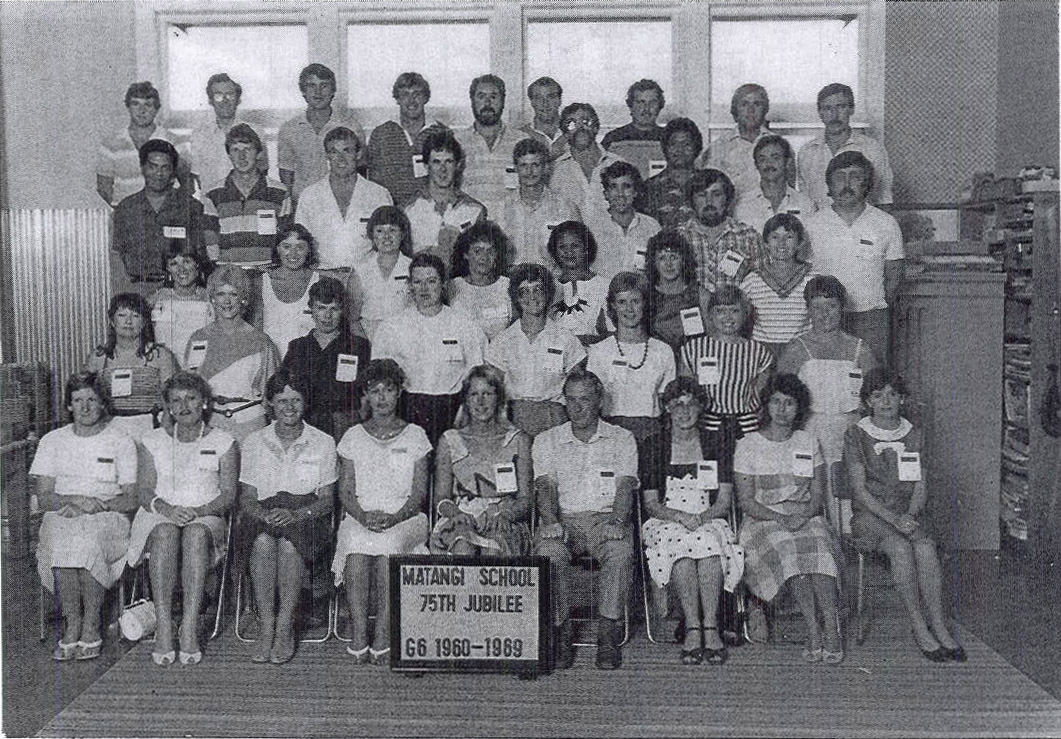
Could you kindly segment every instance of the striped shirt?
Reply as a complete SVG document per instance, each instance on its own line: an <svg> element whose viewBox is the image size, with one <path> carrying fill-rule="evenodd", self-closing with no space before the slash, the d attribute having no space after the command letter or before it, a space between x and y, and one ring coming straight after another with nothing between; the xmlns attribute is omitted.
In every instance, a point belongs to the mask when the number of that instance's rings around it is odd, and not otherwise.
<svg viewBox="0 0 1061 739"><path fill-rule="evenodd" d="M782 295L764 279L760 272L752 272L741 282L740 287L754 307L755 315L752 338L757 341L768 343L787 343L797 335L809 329L810 325L804 295L804 290L807 282L818 273L808 269L806 273Z"/></svg>
<svg viewBox="0 0 1061 739"><path fill-rule="evenodd" d="M217 243L220 247L219 263L232 263L249 266L268 264L271 260L273 247L277 239L277 234L288 225L292 217L291 202L287 188L277 181L261 176L246 196L236 185L230 172L223 183L208 191L204 197L204 230L210 234L206 239L208 243Z"/></svg>
<svg viewBox="0 0 1061 739"><path fill-rule="evenodd" d="M373 129L369 137L366 153L368 178L388 189L395 203L403 203L413 198L418 194L420 186L416 178L426 173L426 163L423 163L423 171L414 165L414 158L421 154L422 144L428 134L446 127L437 120L412 136L396 121L389 120Z"/></svg>
<svg viewBox="0 0 1061 739"><path fill-rule="evenodd" d="M737 342L722 341L712 336L703 335L686 339L681 346L680 353L685 373L694 376L706 388L712 400L707 415L730 415L747 416L756 414L760 407L759 399L753 392L752 382L756 376L770 369L773 359L769 350L757 341L742 339ZM702 357L718 359L717 376L712 377L710 371L700 367L699 362Z"/></svg>
<svg viewBox="0 0 1061 739"><path fill-rule="evenodd" d="M96 175L113 179L113 193L110 205L115 206L125 198L138 192L145 186L139 160L139 150L130 136L127 123L103 140L97 152ZM149 138L163 140L173 144L178 152L180 169L185 170L190 156L189 146L185 143L178 144L174 134L160 125L156 126Z"/></svg>

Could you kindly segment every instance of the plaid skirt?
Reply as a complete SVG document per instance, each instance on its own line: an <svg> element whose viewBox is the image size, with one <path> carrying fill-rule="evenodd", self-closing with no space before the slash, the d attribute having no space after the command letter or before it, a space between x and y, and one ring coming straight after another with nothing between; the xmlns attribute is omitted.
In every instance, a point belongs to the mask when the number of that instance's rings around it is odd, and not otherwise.
<svg viewBox="0 0 1061 739"><path fill-rule="evenodd" d="M789 531L777 521L745 519L740 531L739 540L746 553L744 576L745 583L754 595L765 601L772 601L784 583L793 576L807 574L819 574L838 578L837 545L831 529L823 516L813 516L799 531Z"/></svg>

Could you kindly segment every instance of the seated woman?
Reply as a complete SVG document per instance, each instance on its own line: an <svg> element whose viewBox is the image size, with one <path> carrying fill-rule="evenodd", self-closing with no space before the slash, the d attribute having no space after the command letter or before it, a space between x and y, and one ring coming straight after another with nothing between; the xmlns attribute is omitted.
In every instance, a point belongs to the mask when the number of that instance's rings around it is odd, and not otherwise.
<svg viewBox="0 0 1061 739"><path fill-rule="evenodd" d="M114 425L137 440L153 428L162 386L177 369L176 361L172 353L165 347L155 343L150 309L144 298L137 293L122 293L112 297L108 310L108 334L106 342L98 347L85 363L85 371L98 374L111 397Z"/></svg>
<svg viewBox="0 0 1061 739"><path fill-rule="evenodd" d="M89 660L100 656L102 644L100 621L105 592L118 580L124 568L130 525L126 513L136 508L136 444L112 422L108 412L108 395L98 375L84 372L73 375L64 386L64 405L71 414L72 423L46 434L40 441L29 473L34 479L40 508L44 511L36 553L38 573L43 587L57 596L64 625L53 656L56 661Z"/></svg>
<svg viewBox="0 0 1061 739"><path fill-rule="evenodd" d="M663 392L664 425L660 433L640 446L640 476L645 510L650 518L642 526L642 539L651 578L665 599L667 583L674 583L684 616L684 641L680 656L682 664L724 664L729 655L720 638L717 613L722 587L733 593L744 572L744 551L727 522L732 502L732 472L730 462L720 457L717 435L698 426L700 414L709 401L704 389L689 376L670 381Z"/></svg>
<svg viewBox="0 0 1061 739"><path fill-rule="evenodd" d="M778 213L768 219L762 232L765 249L765 259L761 260L756 270L748 274L740 284L740 288L747 296L755 311L752 338L766 346L777 359L789 342L810 327L803 293L807 283L815 275L809 263L801 260L801 255L808 250L809 244L804 226L796 216L786 213Z"/></svg>
<svg viewBox="0 0 1061 739"><path fill-rule="evenodd" d="M512 304L509 297L509 278L502 274L506 267L505 256L511 249L508 238L497 224L491 221L484 221L473 225L462 233L455 242L453 277L448 285L449 305L462 309L472 316L490 340L512 323Z"/></svg>
<svg viewBox="0 0 1061 739"><path fill-rule="evenodd" d="M261 628L252 662L282 664L294 656L296 641L294 627L295 610L300 601L305 568L331 546L331 519L337 475L336 445L331 436L303 421L306 405L302 379L282 368L267 381L265 389L266 405L274 420L270 425L249 435L242 444L240 483L240 523L236 533L236 566L240 572L249 564L256 607ZM278 597L279 606L274 615L274 605Z"/></svg>
<svg viewBox="0 0 1061 739"><path fill-rule="evenodd" d="M428 542L431 553L478 554L509 557L528 554L530 546L529 520L532 498L531 439L507 420L505 388L500 372L487 364L474 367L464 383L462 394L463 412L457 428L444 432L436 450L434 487L439 518Z"/></svg>
<svg viewBox="0 0 1061 739"><path fill-rule="evenodd" d="M558 266L557 278L561 288L551 309L552 316L564 328L572 332L587 346L598 341L603 334L602 312L604 308L609 282L609 278L591 271L590 266L597 257L598 246L593 234L584 224L576 221L564 221L552 229L547 245L549 254Z"/></svg>
<svg viewBox="0 0 1061 739"><path fill-rule="evenodd" d="M696 262L692 249L687 240L676 231L664 230L648 240L646 258L646 275L649 284L647 310L649 318L649 334L667 343L676 353L683 338L703 334L707 325L704 309L710 294L700 288L697 281ZM682 320L682 312L694 308L698 309L696 317L688 322Z"/></svg>
<svg viewBox="0 0 1061 739"><path fill-rule="evenodd" d="M356 263L347 280L346 288L351 298L350 314L354 317L358 316L369 340L374 340L376 332L385 319L400 312L411 305L409 286L409 269L412 253L412 237L408 218L400 208L388 205L376 208L370 216L366 229L372 250Z"/></svg>
<svg viewBox="0 0 1061 739"><path fill-rule="evenodd" d="M179 574L181 586L182 616L179 635L179 659L184 666L201 662L198 627L207 573L220 562L227 548L224 515L235 503L239 465L238 450L232 434L209 425L212 403L210 387L201 376L181 371L168 380L162 394L171 422L144 435L139 450L138 484L141 506L133 522L127 557L130 566L138 566L146 555L150 555L149 570L157 621L155 649L151 656L156 665L165 666L174 663L172 607L173 597Z"/></svg>
<svg viewBox="0 0 1061 739"><path fill-rule="evenodd" d="M670 348L660 340L649 336L647 330L647 286L643 277L632 272L618 272L611 281L608 290L606 308L608 316L617 328L614 334L589 347L587 369L603 381L605 392L602 409L605 420L631 431L639 443L659 432L661 415L660 392L676 375L674 356Z"/></svg>
<svg viewBox="0 0 1061 739"><path fill-rule="evenodd" d="M261 291L261 309L254 311L255 320L277 348L281 359L285 356L290 342L307 334L313 327L313 318L309 308L309 290L320 278L320 274L314 268L317 262L315 239L302 224L292 224L281 229L274 246L271 267L262 274Z"/></svg>
<svg viewBox="0 0 1061 739"><path fill-rule="evenodd" d="M909 615L915 640L922 654L932 662L967 661L966 653L950 634L943 614L940 567L935 543L927 529L923 514L928 495L922 472L924 442L922 431L901 414L907 392L902 379L890 370L876 367L865 374L860 393L861 402L870 413L846 431L844 461L853 492L852 534L859 550L879 550L888 557L892 577Z"/></svg>
<svg viewBox="0 0 1061 739"><path fill-rule="evenodd" d="M405 376L398 364L391 359L375 359L368 364L363 381L371 416L345 433L337 448L341 466L339 492L344 514L337 533L336 550L332 565L336 586L344 585L353 629L352 641L346 649L359 664L387 665L389 660L389 556L406 553L424 545L428 535L428 520L423 510L428 493L430 444L422 427L401 420L397 412ZM375 630L370 643L368 633L370 592L374 593Z"/></svg>
<svg viewBox="0 0 1061 739"><path fill-rule="evenodd" d="M182 363L188 340L193 332L204 327L214 320L213 311L205 287L210 265L200 248L184 239L171 239L166 254L166 276L162 287L150 297L151 315L156 341L169 349L174 355L178 364Z"/></svg>
<svg viewBox="0 0 1061 739"><path fill-rule="evenodd" d="M821 513L825 469L816 437L801 429L811 401L806 386L792 374L781 374L771 377L762 393L763 421L759 431L739 439L732 465L739 504L744 516L738 539L746 553L745 581L751 593L764 601L772 601L786 581L790 586L808 627L809 641L802 654L806 661L838 664L844 657L838 621L836 548L831 529Z"/></svg>

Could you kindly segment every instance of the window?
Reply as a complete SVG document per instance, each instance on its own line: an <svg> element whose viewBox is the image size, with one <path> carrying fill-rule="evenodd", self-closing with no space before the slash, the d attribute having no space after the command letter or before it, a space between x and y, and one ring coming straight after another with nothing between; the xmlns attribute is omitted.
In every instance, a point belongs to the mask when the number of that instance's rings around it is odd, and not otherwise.
<svg viewBox="0 0 1061 739"><path fill-rule="evenodd" d="M307 26L301 25L251 25L197 26L170 23L166 29L166 53L169 108L174 111L209 110L205 87L210 76L218 72L226 72L243 87L242 109L263 110L301 108L304 104L297 85L299 72L308 64L309 46Z"/></svg>

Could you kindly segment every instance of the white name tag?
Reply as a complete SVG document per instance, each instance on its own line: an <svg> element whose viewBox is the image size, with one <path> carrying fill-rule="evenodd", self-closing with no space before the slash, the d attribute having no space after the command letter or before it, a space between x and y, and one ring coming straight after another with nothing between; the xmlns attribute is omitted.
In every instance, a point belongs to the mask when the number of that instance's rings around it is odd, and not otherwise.
<svg viewBox="0 0 1061 739"><path fill-rule="evenodd" d="M186 239L186 228L178 226L163 226L163 234L164 238L173 239Z"/></svg>
<svg viewBox="0 0 1061 739"><path fill-rule="evenodd" d="M563 355L563 349L555 347L548 347L543 358L543 370L548 373L556 374L560 374L564 372Z"/></svg>
<svg viewBox="0 0 1061 739"><path fill-rule="evenodd" d="M392 469L400 469L409 464L411 460L411 456L406 447L391 447L388 451L388 461Z"/></svg>
<svg viewBox="0 0 1061 739"><path fill-rule="evenodd" d="M463 350L456 338L442 338L443 360L449 362L464 362Z"/></svg>
<svg viewBox="0 0 1061 739"><path fill-rule="evenodd" d="M909 482L916 482L922 480L920 454L917 452L903 452L898 455L898 477L900 481Z"/></svg>
<svg viewBox="0 0 1061 739"><path fill-rule="evenodd" d="M813 454L810 452L793 451L792 470L794 476L804 478L812 478L814 474Z"/></svg>
<svg viewBox="0 0 1061 739"><path fill-rule="evenodd" d="M297 473L299 481L305 483L312 485L316 485L318 478L319 460L307 458L299 460L297 467Z"/></svg>
<svg viewBox="0 0 1061 739"><path fill-rule="evenodd" d="M666 168L667 164L665 160L650 160L648 167L648 175L650 178L663 172Z"/></svg>
<svg viewBox="0 0 1061 739"><path fill-rule="evenodd" d="M111 391L112 397L127 397L132 395L132 369L114 369L111 375Z"/></svg>
<svg viewBox="0 0 1061 739"><path fill-rule="evenodd" d="M208 345L208 341L197 341L192 343L189 349L188 364L189 369L197 369L203 365L207 351Z"/></svg>
<svg viewBox="0 0 1061 739"><path fill-rule="evenodd" d="M628 369L628 362L624 359L614 359L609 368L609 379L611 383L621 383L625 381Z"/></svg>
<svg viewBox="0 0 1061 739"><path fill-rule="evenodd" d="M617 492L617 479L614 470L600 470L598 475L597 486L598 494L602 499L613 500Z"/></svg>
<svg viewBox="0 0 1061 739"><path fill-rule="evenodd" d="M513 166L507 166L505 170L504 181L504 185L505 189L514 190L518 188L518 178L516 168Z"/></svg>
<svg viewBox="0 0 1061 739"><path fill-rule="evenodd" d="M97 457L94 465L93 476L97 481L114 482L117 480L117 473L115 461L114 457Z"/></svg>
<svg viewBox="0 0 1061 739"><path fill-rule="evenodd" d="M339 353L337 360L335 375L335 380L339 382L355 382L357 378L358 364L358 357L355 355Z"/></svg>
<svg viewBox="0 0 1061 739"><path fill-rule="evenodd" d="M515 493L518 491L515 467L514 463L499 463L495 465L495 484L498 492L505 493Z"/></svg>
<svg viewBox="0 0 1061 739"><path fill-rule="evenodd" d="M275 211L268 209L257 210L257 231L258 235L276 235L277 231L277 220Z"/></svg>
<svg viewBox="0 0 1061 739"><path fill-rule="evenodd" d="M482 309L482 318L493 320L507 318L509 314L509 310L507 305L491 305Z"/></svg>
<svg viewBox="0 0 1061 739"><path fill-rule="evenodd" d="M728 250L719 262L719 269L723 274L732 279L736 277L744 263L744 257L740 254L732 250Z"/></svg>
<svg viewBox="0 0 1061 739"><path fill-rule="evenodd" d="M211 449L200 449L197 462L197 468L202 471L208 471L215 472L219 470L219 456L217 450Z"/></svg>
<svg viewBox="0 0 1061 739"><path fill-rule="evenodd" d="M645 268L646 255L647 253L646 249L638 249L635 253L632 262L633 269L637 271L643 271Z"/></svg>
<svg viewBox="0 0 1061 739"><path fill-rule="evenodd" d="M428 173L422 154L415 154L412 156L413 174L414 178L426 177Z"/></svg>
<svg viewBox="0 0 1061 739"><path fill-rule="evenodd" d="M705 332L701 311L699 307L685 308L680 312L682 329L685 336L689 337L701 335Z"/></svg>
<svg viewBox="0 0 1061 739"><path fill-rule="evenodd" d="M860 393L863 382L863 373L861 369L853 369L848 372L849 383L849 387L852 398L856 400L860 400Z"/></svg>
<svg viewBox="0 0 1061 739"><path fill-rule="evenodd" d="M719 488L717 460L705 460L697 463L697 483L700 488L704 490L715 490Z"/></svg>
<svg viewBox="0 0 1061 739"><path fill-rule="evenodd" d="M719 358L710 356L703 356L698 359L697 368L697 376L699 384L706 386L716 386L720 381L720 373Z"/></svg>

